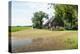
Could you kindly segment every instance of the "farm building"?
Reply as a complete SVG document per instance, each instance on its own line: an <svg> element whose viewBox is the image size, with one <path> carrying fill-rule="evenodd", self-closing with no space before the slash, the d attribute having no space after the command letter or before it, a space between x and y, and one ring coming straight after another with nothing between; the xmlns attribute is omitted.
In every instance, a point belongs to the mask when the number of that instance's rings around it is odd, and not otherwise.
<svg viewBox="0 0 80 54"><path fill-rule="evenodd" d="M61 24L61 20L56 20L56 18L52 18L54 17L50 18L43 26L43 28L44 28L52 30L58 29L64 27L64 23L62 22Z"/></svg>

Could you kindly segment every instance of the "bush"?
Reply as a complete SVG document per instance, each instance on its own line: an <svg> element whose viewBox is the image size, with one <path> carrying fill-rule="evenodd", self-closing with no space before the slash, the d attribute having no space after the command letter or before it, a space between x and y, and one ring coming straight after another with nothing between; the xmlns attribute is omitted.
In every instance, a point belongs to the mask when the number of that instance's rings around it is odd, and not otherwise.
<svg viewBox="0 0 80 54"><path fill-rule="evenodd" d="M64 30L64 27L58 27L60 28L57 30L62 31Z"/></svg>
<svg viewBox="0 0 80 54"><path fill-rule="evenodd" d="M63 31L64 29L64 27L57 27L53 30L59 31Z"/></svg>

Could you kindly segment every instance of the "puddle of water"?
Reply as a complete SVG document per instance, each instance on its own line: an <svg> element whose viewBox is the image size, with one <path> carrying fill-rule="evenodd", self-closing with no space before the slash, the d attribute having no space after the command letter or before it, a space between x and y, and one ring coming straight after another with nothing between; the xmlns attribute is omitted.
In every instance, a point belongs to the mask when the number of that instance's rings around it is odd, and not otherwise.
<svg viewBox="0 0 80 54"><path fill-rule="evenodd" d="M32 44L32 39L31 38L29 39L30 38L24 39L16 39L12 37L11 42L12 40L12 49L15 49L21 47Z"/></svg>

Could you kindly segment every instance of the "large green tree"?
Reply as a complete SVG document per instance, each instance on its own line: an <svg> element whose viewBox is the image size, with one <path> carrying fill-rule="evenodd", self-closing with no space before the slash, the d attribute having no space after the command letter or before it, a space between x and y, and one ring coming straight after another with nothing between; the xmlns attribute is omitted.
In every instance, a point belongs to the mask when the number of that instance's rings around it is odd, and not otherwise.
<svg viewBox="0 0 80 54"><path fill-rule="evenodd" d="M55 9L55 18L56 20L59 23L61 22L64 26L65 29L77 29L78 26L78 6L77 5L58 4L54 5L54 9ZM63 23L62 22L63 22Z"/></svg>
<svg viewBox="0 0 80 54"><path fill-rule="evenodd" d="M44 13L46 12L40 11L39 12L35 12L33 18L32 17L33 28L36 28L41 29L43 26L43 18L48 18L48 14Z"/></svg>

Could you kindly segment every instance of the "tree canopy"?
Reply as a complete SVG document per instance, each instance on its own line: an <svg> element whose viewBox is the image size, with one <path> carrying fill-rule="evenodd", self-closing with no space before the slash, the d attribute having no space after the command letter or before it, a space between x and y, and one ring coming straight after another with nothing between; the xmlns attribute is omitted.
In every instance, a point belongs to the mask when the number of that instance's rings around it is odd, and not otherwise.
<svg viewBox="0 0 80 54"><path fill-rule="evenodd" d="M56 26L61 26L62 27L67 30L77 30L78 28L78 6L76 5L62 4L51 4L50 8L52 5L54 10L55 10L54 15L55 13L55 17L51 17L55 20L52 20L51 24L55 24L53 23L54 21L57 25L54 27L56 28ZM33 15L32 20L33 24L33 28L39 28L39 29L43 28L43 18L47 18L46 19L48 18L48 14L44 13L46 12L40 11L39 12L35 12ZM53 26L52 25L52 27L53 27Z"/></svg>
<svg viewBox="0 0 80 54"><path fill-rule="evenodd" d="M78 18L78 6L76 5L69 5L65 4L67 5L63 4L56 4L55 6L54 4L55 14L55 19L58 20L56 21L60 23L61 22L65 22L61 24L64 24L64 28L67 29L77 29L78 25L78 20L77 22Z"/></svg>
<svg viewBox="0 0 80 54"><path fill-rule="evenodd" d="M41 29L42 27L43 22L43 18L47 18L46 19L48 18L48 14L44 13L46 12L40 11L39 12L35 12L33 17L32 20L33 24L33 28L36 28Z"/></svg>

